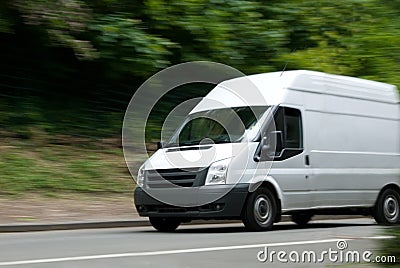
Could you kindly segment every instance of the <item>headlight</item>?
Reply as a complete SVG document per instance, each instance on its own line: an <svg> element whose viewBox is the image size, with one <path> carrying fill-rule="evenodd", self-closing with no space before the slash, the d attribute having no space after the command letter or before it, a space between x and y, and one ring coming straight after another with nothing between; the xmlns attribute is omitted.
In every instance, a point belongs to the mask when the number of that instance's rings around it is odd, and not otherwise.
<svg viewBox="0 0 400 268"><path fill-rule="evenodd" d="M231 158L230 158L222 160L212 163L209 169L205 183L205 185L224 184L226 183L226 179L228 167L231 161Z"/></svg>
<svg viewBox="0 0 400 268"><path fill-rule="evenodd" d="M144 179L145 175L144 176L145 171L144 173L143 165L139 168L138 173L136 180L136 183L138 187L143 187L144 183Z"/></svg>

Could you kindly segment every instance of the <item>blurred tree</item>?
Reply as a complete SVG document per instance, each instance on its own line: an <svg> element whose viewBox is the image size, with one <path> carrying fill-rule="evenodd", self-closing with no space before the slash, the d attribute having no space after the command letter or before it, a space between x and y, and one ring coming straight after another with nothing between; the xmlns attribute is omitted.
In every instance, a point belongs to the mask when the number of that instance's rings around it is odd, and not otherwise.
<svg viewBox="0 0 400 268"><path fill-rule="evenodd" d="M104 62L116 74L131 74L138 77L145 77L152 73L169 66L170 62L168 58L171 54L171 50L176 44L165 38L146 32L146 28L140 20L130 18L129 14L120 14L100 16L91 23L89 28L93 37L93 43L100 52L100 57Z"/></svg>
<svg viewBox="0 0 400 268"><path fill-rule="evenodd" d="M174 63L193 60L211 60L231 65L248 73L272 70L271 61L284 47L287 32L284 25L280 20L272 18L266 18L259 11L263 9L263 3L253 1L233 0L229 1L219 0L210 1L206 0L187 1L145 0L146 12L149 16L148 24L151 29L180 45L174 51Z"/></svg>
<svg viewBox="0 0 400 268"><path fill-rule="evenodd" d="M93 61L105 66L110 77L120 79L125 75L146 78L157 70L175 63L192 60L211 60L226 63L250 73L281 69L287 61L289 68L304 68L371 78L379 77L388 82L399 83L399 79L392 76L399 70L398 58L399 32L399 1L374 0L302 1L289 0L264 2L260 0L188 0L184 1L172 0L135 0L131 1L103 0L71 0L67 1L57 0L3 0L0 5L0 33L15 33L15 24L29 31L36 31L36 36L44 46L59 46L72 49L79 60Z"/></svg>
<svg viewBox="0 0 400 268"><path fill-rule="evenodd" d="M1 114L0 122L37 125L52 129L61 122L68 122L68 126L57 128L63 130L70 128L75 121L84 126L100 120L96 127L101 126L103 133L116 133L120 131L105 131L106 126L117 128L116 124L105 120L112 120L107 112L117 112L118 121L135 88L145 79L159 70L173 64L194 60L212 60L230 65L248 74L286 69L308 69L367 78L400 85L400 0L374 0L300 1L294 0L272 1L253 0L57 0L1 0L0 5L0 93L4 96L0 103ZM185 97L205 95L194 88L185 92ZM28 120L13 120L15 111L21 115L32 114ZM181 98L167 98L169 103L162 107L171 107ZM86 117L79 116L84 109L88 113ZM71 111L66 120L65 111Z"/></svg>
<svg viewBox="0 0 400 268"><path fill-rule="evenodd" d="M67 0L69 1L55 0L51 1L47 0L37 0L33 1L29 0L16 0L11 3L20 13L24 21L28 25L33 25L45 30L48 35L51 46L52 45L69 47L73 49L77 57L85 59L91 59L96 57L95 49L92 46L89 40L81 38L87 30L87 25L91 18L90 11L85 4L85 3L79 0Z"/></svg>
<svg viewBox="0 0 400 268"><path fill-rule="evenodd" d="M12 33L12 19L9 17L11 16L10 11L8 7L8 3L9 4L7 0L3 0L5 1L0 2L0 32L3 33Z"/></svg>
<svg viewBox="0 0 400 268"><path fill-rule="evenodd" d="M279 59L287 61L290 69L304 68L366 78L400 85L400 34L400 18L390 6L372 0L356 1L341 0L333 1L322 0L317 2L313 1L304 1L299 5L297 1L291 1L292 17L289 21L297 25L291 28L291 38L289 46L294 52L282 54Z"/></svg>

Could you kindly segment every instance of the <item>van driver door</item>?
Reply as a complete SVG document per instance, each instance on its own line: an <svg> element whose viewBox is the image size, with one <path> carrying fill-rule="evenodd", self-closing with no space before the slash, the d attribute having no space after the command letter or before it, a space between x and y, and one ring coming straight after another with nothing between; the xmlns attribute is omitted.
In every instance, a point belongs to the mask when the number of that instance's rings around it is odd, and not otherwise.
<svg viewBox="0 0 400 268"><path fill-rule="evenodd" d="M309 208L311 205L311 198L309 194L309 187L308 180L310 173L309 161L304 142L304 125L303 118L304 110L300 107L282 105L278 107L274 115L275 128L274 133L276 141L276 146L275 154L269 175L275 179L282 191L283 195L283 209L298 209Z"/></svg>

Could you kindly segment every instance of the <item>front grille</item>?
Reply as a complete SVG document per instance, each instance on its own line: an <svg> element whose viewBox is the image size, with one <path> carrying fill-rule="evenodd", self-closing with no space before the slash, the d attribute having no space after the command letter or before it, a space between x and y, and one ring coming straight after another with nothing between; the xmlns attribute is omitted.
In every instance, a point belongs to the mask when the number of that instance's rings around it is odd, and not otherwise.
<svg viewBox="0 0 400 268"><path fill-rule="evenodd" d="M170 188L174 186L169 183L182 187L192 187L204 185L205 178L208 170L207 168L197 168L179 169L175 168L173 169L166 169L150 170L146 171L146 183L149 188Z"/></svg>

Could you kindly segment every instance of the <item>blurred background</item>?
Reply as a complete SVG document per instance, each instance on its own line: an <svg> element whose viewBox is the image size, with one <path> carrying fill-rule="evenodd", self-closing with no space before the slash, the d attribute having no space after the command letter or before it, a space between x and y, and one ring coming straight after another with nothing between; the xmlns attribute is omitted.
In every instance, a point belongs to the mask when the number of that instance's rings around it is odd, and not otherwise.
<svg viewBox="0 0 400 268"><path fill-rule="evenodd" d="M236 68L246 74L295 69L307 69L372 79L400 86L400 0L303 0L274 0L270 1L254 0L8 0L0 0L0 156L0 222L51 220L102 212L101 217L131 217L133 212L131 197L135 186L125 165L121 144L121 129L124 112L134 92L147 78L166 67L187 61L204 60L220 62ZM152 114L147 131L149 145L158 140L161 123L167 112L184 100L205 95L210 87L193 87L183 90L174 90L160 101Z"/></svg>

